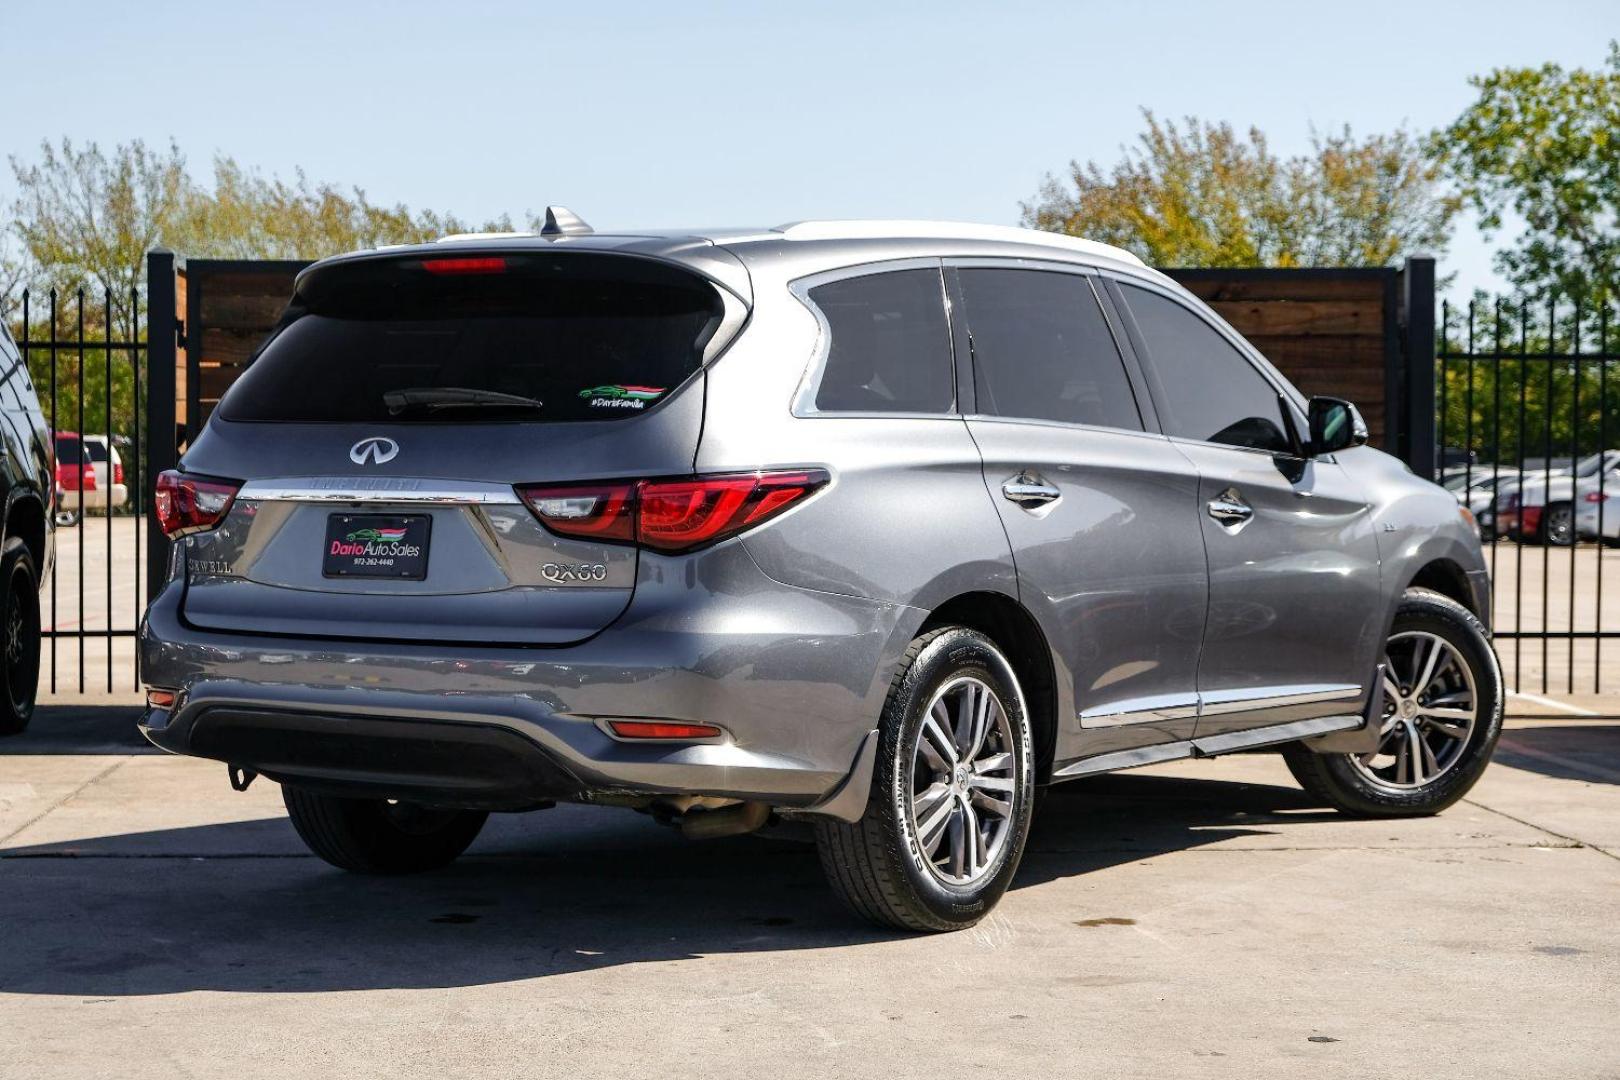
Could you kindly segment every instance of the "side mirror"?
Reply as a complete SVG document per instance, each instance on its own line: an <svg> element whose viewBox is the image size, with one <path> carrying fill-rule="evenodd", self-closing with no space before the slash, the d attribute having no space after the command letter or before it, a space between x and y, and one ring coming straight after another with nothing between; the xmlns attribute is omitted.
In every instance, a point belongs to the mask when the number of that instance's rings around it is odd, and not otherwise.
<svg viewBox="0 0 1620 1080"><path fill-rule="evenodd" d="M1314 457L1362 445L1368 441L1368 428L1356 407L1348 401L1329 397L1312 397L1308 403L1309 439L1308 455Z"/></svg>

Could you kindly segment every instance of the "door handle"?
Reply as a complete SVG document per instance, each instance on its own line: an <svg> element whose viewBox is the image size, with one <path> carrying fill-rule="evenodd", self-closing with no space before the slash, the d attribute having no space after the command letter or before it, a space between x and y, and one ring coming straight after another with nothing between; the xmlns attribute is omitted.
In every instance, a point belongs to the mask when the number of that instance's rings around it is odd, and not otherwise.
<svg viewBox="0 0 1620 1080"><path fill-rule="evenodd" d="M1239 526L1253 518L1253 510L1234 488L1227 488L1219 494L1206 505L1209 516L1224 526Z"/></svg>
<svg viewBox="0 0 1620 1080"><path fill-rule="evenodd" d="M1005 498L1027 509L1057 501L1061 496L1061 490L1037 477L1023 474L1002 484L1002 492Z"/></svg>

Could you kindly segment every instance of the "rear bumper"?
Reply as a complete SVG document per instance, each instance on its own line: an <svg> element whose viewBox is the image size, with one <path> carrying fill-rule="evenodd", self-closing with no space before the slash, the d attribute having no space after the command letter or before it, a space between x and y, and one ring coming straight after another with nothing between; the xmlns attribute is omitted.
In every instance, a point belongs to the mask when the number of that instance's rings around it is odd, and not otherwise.
<svg viewBox="0 0 1620 1080"><path fill-rule="evenodd" d="M182 582L172 582L147 611L140 639L143 680L178 692L172 709L150 711L141 723L148 740L168 751L228 761L277 779L336 790L458 805L516 808L546 799L628 795L693 794L758 800L786 808L812 808L832 797L850 773L879 714L893 668L924 614L916 609L780 585L762 574L738 544L704 553L704 573L676 573L647 556L633 602L616 623L587 641L570 647L489 649L456 645L325 641L227 633L188 626L181 615ZM666 719L717 725L724 737L705 743L626 742L608 734L610 718Z"/></svg>
<svg viewBox="0 0 1620 1080"><path fill-rule="evenodd" d="M109 487L100 487L89 490L79 490L59 489L58 500L58 509L73 512L81 512L86 509L120 508L128 502L128 487L123 484L116 484Z"/></svg>

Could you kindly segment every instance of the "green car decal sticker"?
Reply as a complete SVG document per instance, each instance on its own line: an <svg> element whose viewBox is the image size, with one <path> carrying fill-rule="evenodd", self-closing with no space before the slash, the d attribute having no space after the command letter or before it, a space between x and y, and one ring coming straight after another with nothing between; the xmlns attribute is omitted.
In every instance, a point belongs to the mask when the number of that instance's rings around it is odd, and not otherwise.
<svg viewBox="0 0 1620 1080"><path fill-rule="evenodd" d="M579 397L587 399L592 407L609 407L639 409L645 408L648 403L655 401L665 392L664 388L633 385L607 384L584 389L579 392Z"/></svg>

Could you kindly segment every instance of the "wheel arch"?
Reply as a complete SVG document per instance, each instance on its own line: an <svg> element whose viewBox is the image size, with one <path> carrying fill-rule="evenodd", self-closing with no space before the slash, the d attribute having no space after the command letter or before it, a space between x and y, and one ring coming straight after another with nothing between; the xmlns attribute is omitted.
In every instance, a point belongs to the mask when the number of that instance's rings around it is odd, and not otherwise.
<svg viewBox="0 0 1620 1080"><path fill-rule="evenodd" d="M1057 734L1058 699L1052 652L1045 635L1031 613L1014 598L997 592L973 592L956 595L933 608L918 631L919 635L943 626L962 626L985 634L1002 650L1013 667L1025 698L1035 753L1035 776L1038 784L1050 780Z"/></svg>
<svg viewBox="0 0 1620 1080"><path fill-rule="evenodd" d="M1448 558L1441 557L1430 560L1420 567L1402 589L1423 588L1442 594L1459 603L1477 617L1481 617L1482 613L1476 609L1476 600L1468 581L1468 575L1461 565Z"/></svg>
<svg viewBox="0 0 1620 1080"><path fill-rule="evenodd" d="M19 537L27 547L33 560L37 574L44 575L46 570L46 558L47 530L44 505L38 497L29 491L20 491L7 503L4 524L4 537Z"/></svg>

